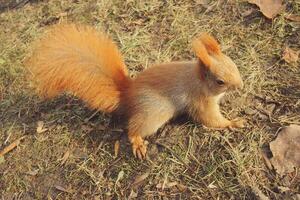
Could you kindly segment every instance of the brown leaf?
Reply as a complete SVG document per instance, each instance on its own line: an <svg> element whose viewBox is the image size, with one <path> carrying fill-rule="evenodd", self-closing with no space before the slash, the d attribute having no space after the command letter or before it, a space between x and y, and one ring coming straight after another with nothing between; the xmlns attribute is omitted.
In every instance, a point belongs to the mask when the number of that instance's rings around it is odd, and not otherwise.
<svg viewBox="0 0 300 200"><path fill-rule="evenodd" d="M119 154L120 145L120 141L118 140L117 140L114 145L114 155L116 158Z"/></svg>
<svg viewBox="0 0 300 200"><path fill-rule="evenodd" d="M147 172L141 175L137 176L132 184L132 186L134 186L138 185L142 182L149 176L149 172Z"/></svg>
<svg viewBox="0 0 300 200"><path fill-rule="evenodd" d="M166 182L160 183L156 185L156 188L164 190L165 189L171 188L177 185L178 184L175 180L174 182Z"/></svg>
<svg viewBox="0 0 300 200"><path fill-rule="evenodd" d="M297 15L291 14L284 17L286 18L286 19L297 22L300 22L300 15Z"/></svg>
<svg viewBox="0 0 300 200"><path fill-rule="evenodd" d="M286 47L283 53L283 59L288 63L297 62L299 58L299 55L300 51L296 51L288 47Z"/></svg>
<svg viewBox="0 0 300 200"><path fill-rule="evenodd" d="M138 194L133 190L131 190L131 192L129 196L128 195L128 199L132 199L137 198Z"/></svg>
<svg viewBox="0 0 300 200"><path fill-rule="evenodd" d="M186 190L187 188L188 187L180 183L179 183L175 186L179 189L178 190L182 192Z"/></svg>
<svg viewBox="0 0 300 200"><path fill-rule="evenodd" d="M58 190L63 192L70 193L72 192L67 189L59 185L55 185L54 187Z"/></svg>
<svg viewBox="0 0 300 200"><path fill-rule="evenodd" d="M2 150L1 152L0 150L0 157L4 156L4 155L12 150L20 144L21 140L25 138L27 136L23 136L13 142Z"/></svg>
<svg viewBox="0 0 300 200"><path fill-rule="evenodd" d="M270 144L270 148L272 152L273 156L270 160L275 169L278 174L283 175L294 171L294 168L299 167L300 167L300 154L299 156L300 148L300 126L296 125L290 125L290 126L283 128L278 134L277 138L273 141Z"/></svg>
<svg viewBox="0 0 300 200"><path fill-rule="evenodd" d="M38 121L37 124L37 130L36 128L37 133L42 133L48 130L46 129L48 128L44 128L44 122L42 121Z"/></svg>
<svg viewBox="0 0 300 200"><path fill-rule="evenodd" d="M260 9L260 10L263 14L265 16L270 19L274 18L277 15L284 9L284 6L282 0L248 0L249 3L257 5Z"/></svg>
<svg viewBox="0 0 300 200"><path fill-rule="evenodd" d="M70 152L68 149L64 154L62 158L61 159L61 165L65 165L64 164L69 157L70 156Z"/></svg>
<svg viewBox="0 0 300 200"><path fill-rule="evenodd" d="M34 169L36 170L30 170L24 173L31 176L34 176L38 174L39 169Z"/></svg>

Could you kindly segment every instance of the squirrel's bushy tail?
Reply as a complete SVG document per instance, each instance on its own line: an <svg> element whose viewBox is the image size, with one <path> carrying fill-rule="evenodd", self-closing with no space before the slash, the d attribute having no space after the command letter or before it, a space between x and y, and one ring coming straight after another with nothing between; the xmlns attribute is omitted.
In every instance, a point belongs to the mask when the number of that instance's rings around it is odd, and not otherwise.
<svg viewBox="0 0 300 200"><path fill-rule="evenodd" d="M111 112L118 108L120 102L121 94L127 87L129 83L128 72L121 55L117 47L109 37L88 26L69 24L62 24L51 27L45 35L37 42L36 47L31 55L26 61L26 65L32 74L37 86L39 93L43 96L49 98L53 97L65 91L73 92L73 94L89 104L93 108L107 112Z"/></svg>

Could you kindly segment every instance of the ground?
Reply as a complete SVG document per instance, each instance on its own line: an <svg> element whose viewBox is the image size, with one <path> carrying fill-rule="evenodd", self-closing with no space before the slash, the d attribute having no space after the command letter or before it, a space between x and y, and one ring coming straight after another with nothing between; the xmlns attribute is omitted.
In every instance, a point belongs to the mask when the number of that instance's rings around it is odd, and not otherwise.
<svg viewBox="0 0 300 200"><path fill-rule="evenodd" d="M289 13L300 14L300 3L292 0L286 2L286 11L272 20L265 18L257 7L244 1L224 0L209 1L175 0L160 1L156 0L146 1L92 0L88 1L74 0L51 0L49 1L30 1L22 5L8 9L1 6L0 25L0 150L22 136L26 136L16 148L0 159L0 198L5 199L123 199L136 197L142 199L256 199L259 192L272 199L285 199L300 191L299 170L282 177L267 168L261 155L261 149L274 139L278 128L291 124L300 124L300 63L288 64L281 58L285 46L300 50L300 24L284 18ZM223 51L231 57L237 65L246 84L243 90L226 95L221 104L225 115L230 118L242 117L247 120L246 128L235 130L216 130L208 129L184 116L173 120L149 140L148 158L143 162L133 157L126 135L126 130L108 115L90 109L81 101L70 95L64 95L51 100L43 100L37 96L22 62L31 49L33 41L39 37L47 26L64 21L82 23L91 25L110 34L120 47L131 75L135 76L142 70L156 63L178 60L194 59L190 44L191 38L200 32L206 31L215 36L222 45ZM119 155L115 156L115 145L120 141ZM41 123L44 123L42 130L37 131L37 127L41 128Z"/></svg>

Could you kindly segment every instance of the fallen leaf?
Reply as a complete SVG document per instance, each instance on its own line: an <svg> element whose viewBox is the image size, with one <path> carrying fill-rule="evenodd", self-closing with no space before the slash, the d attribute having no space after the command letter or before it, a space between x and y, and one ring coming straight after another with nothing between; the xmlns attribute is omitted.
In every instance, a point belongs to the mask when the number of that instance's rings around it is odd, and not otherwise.
<svg viewBox="0 0 300 200"><path fill-rule="evenodd" d="M4 156L4 155L12 150L20 144L21 140L25 138L27 136L23 136L13 142L2 150L0 153L0 157Z"/></svg>
<svg viewBox="0 0 300 200"><path fill-rule="evenodd" d="M42 121L38 121L37 124L37 130L36 128L37 133L42 133L48 130L46 129L48 128L44 128L44 122Z"/></svg>
<svg viewBox="0 0 300 200"><path fill-rule="evenodd" d="M38 174L39 169L34 169L36 170L31 170L25 173L28 175L34 176Z"/></svg>
<svg viewBox="0 0 300 200"><path fill-rule="evenodd" d="M65 165L64 164L69 157L70 156L70 152L68 149L64 154L62 158L61 159L61 165Z"/></svg>
<svg viewBox="0 0 300 200"><path fill-rule="evenodd" d="M188 187L180 183L179 183L175 186L179 189L178 190L182 192L186 190L187 188Z"/></svg>
<svg viewBox="0 0 300 200"><path fill-rule="evenodd" d="M135 186L139 184L145 180L149 175L149 172L147 172L141 175L137 176L132 184L132 186Z"/></svg>
<svg viewBox="0 0 300 200"><path fill-rule="evenodd" d="M283 59L288 63L297 62L299 58L299 55L300 51L296 51L288 47L287 46L284 50L283 55Z"/></svg>
<svg viewBox="0 0 300 200"><path fill-rule="evenodd" d="M117 157L119 154L120 145L120 141L118 140L117 140L114 145L114 157Z"/></svg>
<svg viewBox="0 0 300 200"><path fill-rule="evenodd" d="M299 22L300 22L300 15L299 15L289 14L291 15L286 15L285 18L292 21Z"/></svg>
<svg viewBox="0 0 300 200"><path fill-rule="evenodd" d="M177 185L178 183L175 181L173 182L160 183L156 185L156 188L164 190L165 189L171 188Z"/></svg>
<svg viewBox="0 0 300 200"><path fill-rule="evenodd" d="M278 174L283 175L294 171L294 168L299 167L300 167L300 126L296 125L290 125L290 126L283 128L278 134L277 138L273 141L270 144L270 148L272 152L273 156L270 160L273 166Z"/></svg>
<svg viewBox="0 0 300 200"><path fill-rule="evenodd" d="M55 185L54 187L58 190L63 192L70 193L72 192L67 189L59 185Z"/></svg>
<svg viewBox="0 0 300 200"><path fill-rule="evenodd" d="M260 10L263 14L265 16L270 19L274 18L277 15L284 9L284 6L282 0L248 0L249 3L257 5L260 9Z"/></svg>
<svg viewBox="0 0 300 200"><path fill-rule="evenodd" d="M128 199L132 199L137 197L137 193L135 192L133 191L135 190L131 190L131 192L129 196L128 195Z"/></svg>

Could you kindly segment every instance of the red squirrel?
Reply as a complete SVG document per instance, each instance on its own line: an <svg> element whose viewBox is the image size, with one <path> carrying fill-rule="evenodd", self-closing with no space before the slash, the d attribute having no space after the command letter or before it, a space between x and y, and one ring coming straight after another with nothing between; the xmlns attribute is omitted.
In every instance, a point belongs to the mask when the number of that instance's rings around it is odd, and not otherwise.
<svg viewBox="0 0 300 200"><path fill-rule="evenodd" d="M243 128L245 120L241 119L227 120L220 112L218 101L225 92L243 87L243 82L238 69L232 60L221 52L219 44L213 37L206 33L199 34L192 42L193 49L197 57L196 61L174 62L156 65L143 71L134 79L130 78L122 56L114 42L105 34L97 31L93 28L85 25L65 24L59 24L51 27L47 32L37 43L34 50L25 63L32 75L40 95L47 98L54 97L65 91L70 92L88 104L91 108L108 113L118 112L128 118L128 138L131 143L134 156L144 160L146 153L146 147L145 138L153 134L173 117L181 113L188 113L196 122L200 122L207 127L220 128Z"/></svg>

